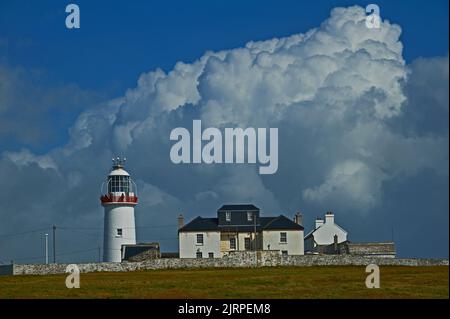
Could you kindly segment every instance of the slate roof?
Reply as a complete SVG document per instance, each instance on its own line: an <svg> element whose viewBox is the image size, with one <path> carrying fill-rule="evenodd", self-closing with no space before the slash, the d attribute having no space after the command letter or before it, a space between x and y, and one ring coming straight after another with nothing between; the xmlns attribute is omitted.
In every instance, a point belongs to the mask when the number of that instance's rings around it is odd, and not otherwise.
<svg viewBox="0 0 450 319"><path fill-rule="evenodd" d="M181 231L211 231L218 230L218 218L203 218L199 216L178 230Z"/></svg>
<svg viewBox="0 0 450 319"><path fill-rule="evenodd" d="M125 249L124 258L122 259L126 260L129 260L130 258L149 250L155 250L159 252L159 244L157 243L150 243L148 244L125 244L123 245L123 249Z"/></svg>
<svg viewBox="0 0 450 319"><path fill-rule="evenodd" d="M179 230L180 232L199 231L231 231L250 232L254 231L254 225L230 226L226 226L218 227L218 218L203 218L198 216ZM259 223L256 227L258 232L262 230L303 230L304 227L295 223L295 222L288 218L283 215L281 215L274 217L259 217Z"/></svg>
<svg viewBox="0 0 450 319"><path fill-rule="evenodd" d="M278 217L267 217L271 219L264 225L261 220L261 222L263 230L303 230L304 228L303 226L296 223L290 219L283 215L279 215ZM260 218L264 220L265 217Z"/></svg>
<svg viewBox="0 0 450 319"><path fill-rule="evenodd" d="M259 208L251 204L235 204L231 205L225 204L227 205L222 205L222 207L217 211L249 211L260 210Z"/></svg>

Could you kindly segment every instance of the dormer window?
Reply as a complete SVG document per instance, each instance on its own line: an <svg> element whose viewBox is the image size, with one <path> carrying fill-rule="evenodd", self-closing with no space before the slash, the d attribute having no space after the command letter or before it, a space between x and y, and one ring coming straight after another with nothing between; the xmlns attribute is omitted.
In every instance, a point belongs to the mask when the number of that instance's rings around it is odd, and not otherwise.
<svg viewBox="0 0 450 319"><path fill-rule="evenodd" d="M225 219L227 222L231 221L231 212L226 212L225 215Z"/></svg>

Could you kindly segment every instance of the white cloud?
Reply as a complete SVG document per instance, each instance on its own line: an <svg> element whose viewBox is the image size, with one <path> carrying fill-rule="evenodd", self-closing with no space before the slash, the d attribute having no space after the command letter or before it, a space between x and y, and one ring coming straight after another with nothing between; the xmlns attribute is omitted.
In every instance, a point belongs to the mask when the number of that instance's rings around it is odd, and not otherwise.
<svg viewBox="0 0 450 319"><path fill-rule="evenodd" d="M20 166L26 166L33 163L38 165L42 169L53 169L57 171L58 169L56 164L52 157L48 156L37 156L31 153L29 150L24 149L19 152L5 152L4 155L6 157L17 165Z"/></svg>
<svg viewBox="0 0 450 319"><path fill-rule="evenodd" d="M318 187L308 188L303 191L303 196L306 200L316 202L333 202L342 207L346 206L352 209L364 211L368 207L372 207L377 204L377 200L379 200L379 193L381 190L381 183L383 179L383 172L375 172L361 161L353 160L349 160L336 164L326 178L325 182Z"/></svg>

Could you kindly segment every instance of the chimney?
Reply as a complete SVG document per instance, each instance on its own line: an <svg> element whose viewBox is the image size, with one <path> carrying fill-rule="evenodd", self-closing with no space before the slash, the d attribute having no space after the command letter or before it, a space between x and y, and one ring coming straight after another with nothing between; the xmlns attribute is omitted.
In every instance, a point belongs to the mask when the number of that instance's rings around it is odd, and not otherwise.
<svg viewBox="0 0 450 319"><path fill-rule="evenodd" d="M316 229L323 225L324 222L323 219L319 218L316 218L315 225L315 229Z"/></svg>
<svg viewBox="0 0 450 319"><path fill-rule="evenodd" d="M330 211L326 213L325 218L325 223L335 224L334 223L334 213Z"/></svg>
<svg viewBox="0 0 450 319"><path fill-rule="evenodd" d="M184 218L182 214L181 213L178 217L178 229L181 229L184 225Z"/></svg>
<svg viewBox="0 0 450 319"><path fill-rule="evenodd" d="M302 226L303 222L302 224L302 214L299 212L298 211L295 215L294 220L295 223Z"/></svg>

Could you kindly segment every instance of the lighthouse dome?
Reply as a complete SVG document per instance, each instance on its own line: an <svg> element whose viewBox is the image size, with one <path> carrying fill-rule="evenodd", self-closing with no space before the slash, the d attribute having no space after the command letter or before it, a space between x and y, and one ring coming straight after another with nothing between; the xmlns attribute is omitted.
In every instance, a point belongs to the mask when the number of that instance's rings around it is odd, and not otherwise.
<svg viewBox="0 0 450 319"><path fill-rule="evenodd" d="M120 168L115 167L109 174L108 176L110 177L113 176L130 176L128 172L122 168L118 167Z"/></svg>

